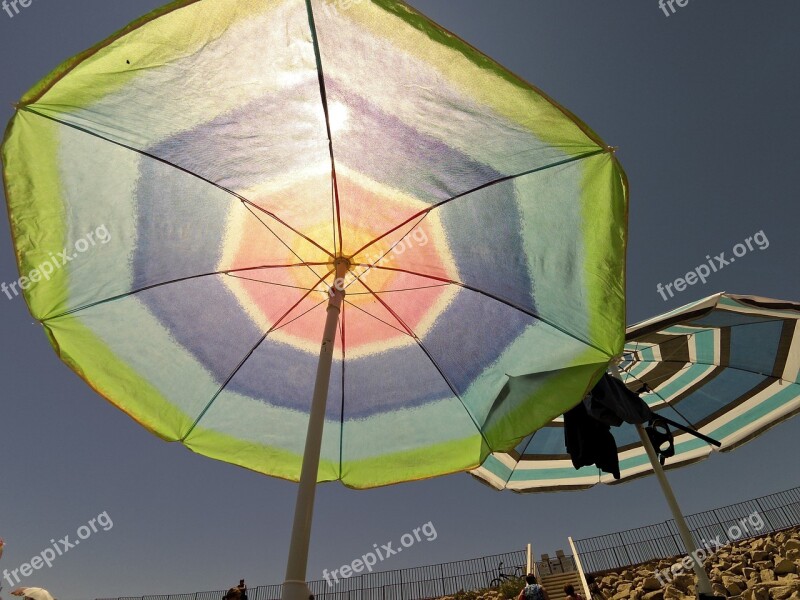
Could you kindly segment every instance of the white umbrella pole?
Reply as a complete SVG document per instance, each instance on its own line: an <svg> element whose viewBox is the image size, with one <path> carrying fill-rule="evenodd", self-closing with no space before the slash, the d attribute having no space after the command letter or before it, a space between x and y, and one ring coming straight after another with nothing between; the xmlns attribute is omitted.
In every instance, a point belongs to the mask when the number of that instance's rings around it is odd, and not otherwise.
<svg viewBox="0 0 800 600"><path fill-rule="evenodd" d="M527 546L527 556L526 575L531 574L535 574L533 570L532 559L532 547L530 543Z"/></svg>
<svg viewBox="0 0 800 600"><path fill-rule="evenodd" d="M349 262L345 259L336 259L336 278L329 301L310 414L293 524L291 542L285 580L282 592L282 600L309 600L310 592L306 584L307 565L316 486L317 481L327 400L336 334L344 293L344 279L349 267Z"/></svg>
<svg viewBox="0 0 800 600"><path fill-rule="evenodd" d="M642 425L635 425L645 448L654 472L658 480L668 505L678 528L679 533L692 564L693 569L697 578L697 590L699 594L712 595L712 585L702 564L698 559L697 548L669 483L650 440Z"/></svg>

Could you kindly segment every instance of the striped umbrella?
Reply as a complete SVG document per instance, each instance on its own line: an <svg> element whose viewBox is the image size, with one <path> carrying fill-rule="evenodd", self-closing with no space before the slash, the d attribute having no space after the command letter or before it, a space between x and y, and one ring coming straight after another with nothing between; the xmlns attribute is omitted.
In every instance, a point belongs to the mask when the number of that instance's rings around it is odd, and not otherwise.
<svg viewBox="0 0 800 600"><path fill-rule="evenodd" d="M633 392L646 386L649 391L641 396L656 414L685 425L721 442L720 452L730 451L800 411L800 304L749 296L739 296L720 293L628 328L624 354L620 366L622 379ZM511 453L493 453L481 467L471 473L496 488L522 492L551 491L588 488L598 483L618 483L612 476L593 467L574 468L564 446L563 417L559 417L521 443ZM652 473L652 467L634 424L611 429L619 450L621 482ZM666 460L665 469L693 463L708 456L716 447L686 432L676 431L675 436L675 456Z"/></svg>
<svg viewBox="0 0 800 600"><path fill-rule="evenodd" d="M61 358L96 391L152 432L207 456L301 483L288 581L302 581L315 482L335 480L360 489L474 469L494 450L504 451L581 399L624 344L626 183L612 150L576 117L533 87L409 7L395 0L336 3L320 0L179 0L141 19L59 67L22 98L6 135L2 153L9 210L24 297ZM291 593L307 599L303 584Z"/></svg>
<svg viewBox="0 0 800 600"><path fill-rule="evenodd" d="M668 459L665 468L674 468L706 458L716 447L708 442L716 440L721 451L730 451L800 411L800 304L763 298L720 293L628 328L619 376L632 391L648 390L641 396L657 415L706 436L706 440L684 430L674 436L674 456ZM623 425L612 430L618 448L620 480L593 467L574 468L564 445L564 417L558 417L507 453L493 453L472 475L495 488L525 493L589 488L598 483L617 483L652 473L656 475L698 580L698 592L710 596L712 588L695 543L652 444L641 425Z"/></svg>

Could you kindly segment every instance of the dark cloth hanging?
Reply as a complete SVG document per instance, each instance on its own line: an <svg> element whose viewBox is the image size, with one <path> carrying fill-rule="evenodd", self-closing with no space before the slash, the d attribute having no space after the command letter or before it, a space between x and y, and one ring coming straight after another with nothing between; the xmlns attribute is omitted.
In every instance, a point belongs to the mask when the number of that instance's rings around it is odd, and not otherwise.
<svg viewBox="0 0 800 600"><path fill-rule="evenodd" d="M632 424L641 424L654 418L654 414L644 401L635 393L630 391L621 381L606 373L581 403L564 414L564 431L566 448L576 469L594 464L603 471L613 474L616 480L620 478L617 448L616 442L610 430L611 426L618 426L625 422Z"/></svg>
<svg viewBox="0 0 800 600"><path fill-rule="evenodd" d="M624 422L631 424L641 424L653 419L655 415L639 395L629 390L622 381L605 373L589 394L583 401L590 416L602 422L615 427L620 425Z"/></svg>
<svg viewBox="0 0 800 600"><path fill-rule="evenodd" d="M576 469L594 464L603 471L614 474L615 479L620 479L617 445L608 425L591 417L588 413L584 403L580 403L572 409L564 414L564 432L567 451L571 456L573 465Z"/></svg>

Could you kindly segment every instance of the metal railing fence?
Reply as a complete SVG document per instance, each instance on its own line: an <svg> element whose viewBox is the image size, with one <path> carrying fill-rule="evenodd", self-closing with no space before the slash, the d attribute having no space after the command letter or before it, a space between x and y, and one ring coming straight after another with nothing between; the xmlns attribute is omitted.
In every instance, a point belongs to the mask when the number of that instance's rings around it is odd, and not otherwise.
<svg viewBox="0 0 800 600"><path fill-rule="evenodd" d="M800 525L800 486L788 490L687 516L686 519L698 548L702 548L712 540L717 539L724 544ZM596 573L642 563L652 560L684 555L686 551L673 519L664 522L628 530L574 541L586 573Z"/></svg>

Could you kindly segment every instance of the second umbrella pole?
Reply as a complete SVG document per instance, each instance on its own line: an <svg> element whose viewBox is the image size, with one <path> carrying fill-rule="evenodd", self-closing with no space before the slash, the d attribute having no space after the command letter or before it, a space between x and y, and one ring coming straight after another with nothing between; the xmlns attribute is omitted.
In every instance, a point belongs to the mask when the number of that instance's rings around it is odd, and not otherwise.
<svg viewBox="0 0 800 600"><path fill-rule="evenodd" d="M690 531L661 465L648 435L642 425L637 425L636 428L662 490L676 524L687 554L691 561L693 569L697 578L697 589L698 595L712 595L712 586L702 562L697 557L697 548Z"/></svg>
<svg viewBox="0 0 800 600"><path fill-rule="evenodd" d="M295 510L286 576L282 592L282 600L309 600L310 592L306 583L307 565L316 486L318 476L322 439L336 334L342 303L345 295L343 282L349 268L349 261L341 258L335 261L336 276L330 295L311 408Z"/></svg>

